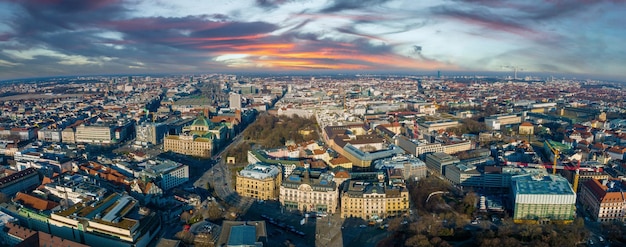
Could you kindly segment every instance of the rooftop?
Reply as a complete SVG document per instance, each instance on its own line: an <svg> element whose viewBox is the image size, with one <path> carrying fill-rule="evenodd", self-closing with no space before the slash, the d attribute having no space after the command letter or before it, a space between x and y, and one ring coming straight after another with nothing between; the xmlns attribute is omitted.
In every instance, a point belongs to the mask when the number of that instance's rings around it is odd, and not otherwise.
<svg viewBox="0 0 626 247"><path fill-rule="evenodd" d="M355 146L349 143L347 143L344 147L345 151L349 153L355 157L360 160L372 161L373 160L390 157L396 154L400 154L404 153L404 151L398 147L392 146L389 149L372 152L366 152L362 151Z"/></svg>
<svg viewBox="0 0 626 247"><path fill-rule="evenodd" d="M400 155L384 159L380 159L374 162L374 165L376 169L380 169L383 167L404 168L405 164L409 164L412 168L419 167L425 167L426 165L423 161L418 158L413 156Z"/></svg>
<svg viewBox="0 0 626 247"><path fill-rule="evenodd" d="M269 165L261 163L254 163L256 164L251 164L247 166L241 171L239 173L240 176L249 178L260 179L274 178L280 174L280 170L277 166L273 165Z"/></svg>
<svg viewBox="0 0 626 247"><path fill-rule="evenodd" d="M559 176L553 175L549 175L545 176L541 175L520 175L518 176L514 176L512 179L517 194L549 195L575 195L570 183L564 178Z"/></svg>
<svg viewBox="0 0 626 247"><path fill-rule="evenodd" d="M244 225L235 226L231 227L231 229L228 241L228 245L231 246L254 245L256 241L256 229L254 226Z"/></svg>
<svg viewBox="0 0 626 247"><path fill-rule="evenodd" d="M302 184L307 184L311 186L313 190L318 191L327 191L336 189L336 184L333 180L333 175L329 173L319 171L311 170L301 167L297 167L283 182L283 187L296 188Z"/></svg>

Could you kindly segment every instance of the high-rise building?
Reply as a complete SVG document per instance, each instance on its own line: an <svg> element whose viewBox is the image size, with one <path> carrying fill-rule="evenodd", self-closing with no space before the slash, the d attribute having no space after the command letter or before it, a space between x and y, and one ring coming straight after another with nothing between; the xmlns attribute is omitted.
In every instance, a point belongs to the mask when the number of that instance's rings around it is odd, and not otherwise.
<svg viewBox="0 0 626 247"><path fill-rule="evenodd" d="M575 211L576 195L571 185L565 178L554 175L541 176L525 175L512 177L512 181L513 215L513 220L517 223L531 222L534 223L546 223L554 221L564 223L571 223L576 215Z"/></svg>
<svg viewBox="0 0 626 247"><path fill-rule="evenodd" d="M231 93L229 96L229 107L234 110L241 110L242 106L241 100L241 95L236 93Z"/></svg>
<svg viewBox="0 0 626 247"><path fill-rule="evenodd" d="M136 136L135 143L139 145L154 145L161 144L164 138L167 133L168 127L165 123L158 123L144 122L135 126L135 130Z"/></svg>

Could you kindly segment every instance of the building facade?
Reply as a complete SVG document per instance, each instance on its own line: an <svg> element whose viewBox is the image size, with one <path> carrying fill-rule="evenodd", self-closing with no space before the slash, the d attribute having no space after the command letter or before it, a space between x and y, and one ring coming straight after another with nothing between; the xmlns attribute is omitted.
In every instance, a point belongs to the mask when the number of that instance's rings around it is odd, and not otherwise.
<svg viewBox="0 0 626 247"><path fill-rule="evenodd" d="M61 135L61 139L63 143L67 143L71 144L76 143L75 134L75 129L73 128L66 128L62 131Z"/></svg>
<svg viewBox="0 0 626 247"><path fill-rule="evenodd" d="M574 220L575 214L576 193L574 192L570 183L564 178L556 175L540 176L523 175L512 178L512 190L511 190L513 201L513 220L517 223L533 222L544 223L553 222L570 223Z"/></svg>
<svg viewBox="0 0 626 247"><path fill-rule="evenodd" d="M338 205L338 189L332 174L326 172L314 171L300 167L298 167L283 181L280 187L280 195L279 199L282 206L289 210L299 210L303 212L318 212L335 213Z"/></svg>
<svg viewBox="0 0 626 247"><path fill-rule="evenodd" d="M63 210L52 213L48 219L48 228L53 235L92 246L129 246L142 247L147 246L150 242L158 233L161 227L159 217L148 209L139 207L138 201L127 195L115 193L100 201L95 201L91 203L80 203Z"/></svg>
<svg viewBox="0 0 626 247"><path fill-rule="evenodd" d="M59 129L52 129L46 128L38 131L37 132L37 139L41 141L58 143L62 142L62 131Z"/></svg>
<svg viewBox="0 0 626 247"><path fill-rule="evenodd" d="M516 114L497 114L499 115L494 115L486 117L485 118L485 123L488 129L495 130L500 130L502 126L506 126L516 124L520 124L521 122L521 117Z"/></svg>
<svg viewBox="0 0 626 247"><path fill-rule="evenodd" d="M167 133L168 128L166 124L162 123L155 123L145 122L136 126L135 129L136 134L135 143L141 145L153 145L162 144L163 140Z"/></svg>
<svg viewBox="0 0 626 247"><path fill-rule="evenodd" d="M279 197L280 187L282 183L282 173L279 167L274 165L268 165L260 163L250 164L237 174L236 179L236 190L239 195L264 200L274 200Z"/></svg>
<svg viewBox="0 0 626 247"><path fill-rule="evenodd" d="M242 106L242 102L241 101L242 99L240 94L235 93L231 93L229 96L229 108L233 109L234 110L241 110Z"/></svg>
<svg viewBox="0 0 626 247"><path fill-rule="evenodd" d="M418 129L419 131L422 136L427 135L433 131L444 130L451 128L457 127L461 124L456 120L442 120L440 121L430 121L418 123Z"/></svg>
<svg viewBox="0 0 626 247"><path fill-rule="evenodd" d="M405 187L397 186L385 186L381 183L373 183L361 181L349 181L344 184L341 193L341 218L347 218L351 217L360 218L366 220L372 220L384 218L392 216L398 216L407 213L409 206L409 192Z"/></svg>
<svg viewBox="0 0 626 247"><path fill-rule="evenodd" d="M454 164L459 162L461 161L457 158L445 153L428 153L430 154L426 154L424 159L427 167L432 172L436 174L440 174L445 175L445 166Z"/></svg>
<svg viewBox="0 0 626 247"><path fill-rule="evenodd" d="M179 135L169 135L164 138L164 151L170 151L181 154L205 158L211 157L215 141L215 135L210 132L210 127L208 121L202 116L198 116L198 118L193 122L191 126L184 128L182 133Z"/></svg>
<svg viewBox="0 0 626 247"><path fill-rule="evenodd" d="M401 170L405 180L413 179L418 180L427 176L427 168L425 163L421 160L411 155L399 155L391 158L383 159L375 161L374 167L378 170L385 168L392 168Z"/></svg>
<svg viewBox="0 0 626 247"><path fill-rule="evenodd" d="M467 187L480 187L484 186L482 174L478 171L474 165L464 164L455 164L453 165L449 165L445 167L445 177L451 182L456 185Z"/></svg>
<svg viewBox="0 0 626 247"><path fill-rule="evenodd" d="M168 160L163 160L161 161L148 161L153 164L150 165L145 169L139 173L139 176L146 176L154 179L155 183L164 191L168 190L185 183L189 180L189 166L179 163Z"/></svg>
<svg viewBox="0 0 626 247"><path fill-rule="evenodd" d="M601 180L593 179L592 180L586 181L580 189L580 193L579 202L583 205L583 209L587 211L595 222L626 222L626 182L618 180L613 180L605 179Z"/></svg>
<svg viewBox="0 0 626 247"><path fill-rule="evenodd" d="M6 196L10 197L20 191L24 191L29 190L35 187L40 184L39 176L35 168L27 168L27 169L7 175L7 176L0 178L0 192L5 194Z"/></svg>

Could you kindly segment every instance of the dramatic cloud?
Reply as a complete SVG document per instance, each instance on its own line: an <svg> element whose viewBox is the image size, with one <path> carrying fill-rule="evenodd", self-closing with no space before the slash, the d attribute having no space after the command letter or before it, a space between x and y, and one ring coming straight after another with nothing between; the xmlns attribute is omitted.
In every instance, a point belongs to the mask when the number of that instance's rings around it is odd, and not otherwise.
<svg viewBox="0 0 626 247"><path fill-rule="evenodd" d="M197 73L210 71L289 70L397 70L418 71L451 70L464 71L501 71L504 64L524 67L524 73L541 72L589 74L601 74L607 77L623 79L622 67L626 62L626 49L621 44L626 37L625 17L626 7L619 1L597 1L583 0L561 1L539 0L524 1L458 0L417 1L401 0L248 0L242 1L222 0L206 1L184 0L172 1L156 0L8 0L0 2L0 79L58 75L167 72Z"/></svg>

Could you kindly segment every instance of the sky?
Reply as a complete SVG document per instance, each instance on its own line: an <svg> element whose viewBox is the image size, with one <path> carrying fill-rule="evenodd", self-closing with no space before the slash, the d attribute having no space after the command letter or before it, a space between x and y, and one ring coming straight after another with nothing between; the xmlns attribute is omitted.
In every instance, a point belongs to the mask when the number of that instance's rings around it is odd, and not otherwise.
<svg viewBox="0 0 626 247"><path fill-rule="evenodd" d="M516 70L528 74L535 72L597 76L619 80L626 80L626 3L622 0L330 0L0 0L0 79L73 75L163 73L309 71L389 71L426 72L430 71L503 72Z"/></svg>

